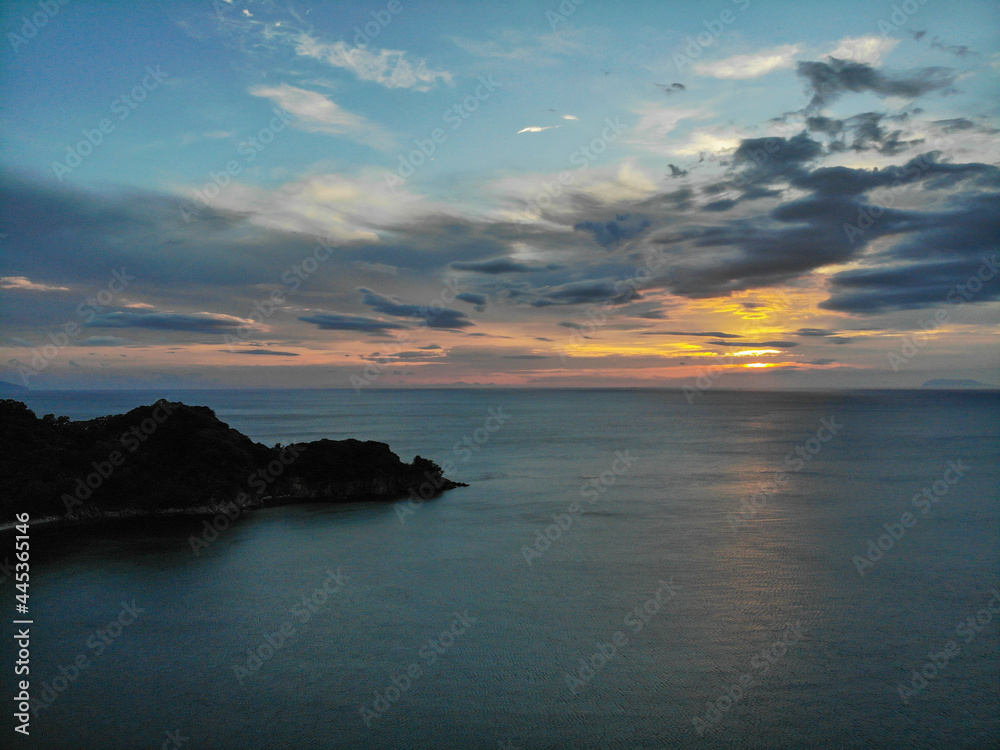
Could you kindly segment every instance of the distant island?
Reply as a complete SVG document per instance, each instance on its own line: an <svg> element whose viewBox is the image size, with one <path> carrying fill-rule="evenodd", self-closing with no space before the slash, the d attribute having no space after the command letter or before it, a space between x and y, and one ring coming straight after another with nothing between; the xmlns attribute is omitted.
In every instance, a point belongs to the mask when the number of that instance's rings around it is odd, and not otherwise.
<svg viewBox="0 0 1000 750"><path fill-rule="evenodd" d="M407 465L384 442L327 439L267 448L220 421L210 408L163 400L120 414L77 422L50 414L40 418L21 401L0 399L0 505L6 520L16 512L30 512L33 518L73 520L173 513L215 513L235 505L241 509L318 501L394 500L404 497L426 499L465 485L446 479L437 463L418 456Z"/></svg>
<svg viewBox="0 0 1000 750"><path fill-rule="evenodd" d="M999 387L995 385L983 383L972 379L933 379L922 383L922 388L943 389L995 389Z"/></svg>

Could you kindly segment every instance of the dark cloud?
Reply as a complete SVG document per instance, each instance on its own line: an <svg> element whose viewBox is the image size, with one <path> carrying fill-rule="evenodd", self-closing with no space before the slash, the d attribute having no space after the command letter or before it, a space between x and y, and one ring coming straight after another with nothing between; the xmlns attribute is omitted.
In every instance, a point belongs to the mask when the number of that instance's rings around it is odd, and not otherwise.
<svg viewBox="0 0 1000 750"><path fill-rule="evenodd" d="M697 332L679 331L649 331L640 333L643 335L655 335L672 336L695 337L725 338L732 339L743 338L743 335L714 331Z"/></svg>
<svg viewBox="0 0 1000 750"><path fill-rule="evenodd" d="M675 82L669 85L656 83L654 85L658 87L664 94L669 95L687 90L685 85Z"/></svg>
<svg viewBox="0 0 1000 750"><path fill-rule="evenodd" d="M845 130L853 131L853 140L849 147L855 151L876 150L880 153L888 155L894 155L922 143L922 138L909 141L900 139L903 131L899 129L890 130L882 125L887 116L883 113L869 112L853 116L845 121Z"/></svg>
<svg viewBox="0 0 1000 750"><path fill-rule="evenodd" d="M448 308L432 306L422 306L406 303L364 287L359 287L359 291L363 292L362 303L381 313L397 317L404 317L432 328L451 329L458 329L473 326L473 322L467 319L461 311Z"/></svg>
<svg viewBox="0 0 1000 750"><path fill-rule="evenodd" d="M825 167L795 176L792 183L797 187L813 190L831 196L855 196L877 188L896 187L926 180L932 189L950 187L963 180L971 180L973 186L1000 187L1000 169L992 165L977 163L951 164L938 161L939 152L930 152L915 157L901 166L890 166L883 169L866 170L843 167Z"/></svg>
<svg viewBox="0 0 1000 750"><path fill-rule="evenodd" d="M249 355L261 355L274 356L295 357L300 356L298 353L288 352L270 349L261 349L256 348L252 349L224 350L234 354Z"/></svg>
<svg viewBox="0 0 1000 750"><path fill-rule="evenodd" d="M624 241L638 236L651 226L651 221L643 217L626 214L617 215L615 219L601 222L593 221L586 221L576 224L573 228L578 231L583 230L592 233L599 245L605 248L612 248Z"/></svg>
<svg viewBox="0 0 1000 750"><path fill-rule="evenodd" d="M714 201L707 204L703 207L704 210L712 212L723 212L729 210L737 204L737 201L732 199L721 199L723 200Z"/></svg>
<svg viewBox="0 0 1000 750"><path fill-rule="evenodd" d="M685 177L689 174L689 170L681 168L671 163L667 165L670 172L669 177L674 178L680 178Z"/></svg>
<svg viewBox="0 0 1000 750"><path fill-rule="evenodd" d="M461 292L456 295L456 299L472 304L478 312L484 312L488 297L484 295L470 292Z"/></svg>
<svg viewBox="0 0 1000 750"><path fill-rule="evenodd" d="M803 166L821 157L825 152L822 144L809 137L807 133L803 132L791 138L773 137L743 139L731 158L735 169L743 167L747 169L736 181L752 184L769 183L779 179L786 179L803 173Z"/></svg>
<svg viewBox="0 0 1000 750"><path fill-rule="evenodd" d="M544 307L558 305L591 304L600 303L619 304L642 298L637 292L625 285L618 279L599 279L575 281L559 285L544 287L533 293L516 292L512 295L515 299L533 297L528 304L534 307Z"/></svg>
<svg viewBox="0 0 1000 750"><path fill-rule="evenodd" d="M645 312L633 314L631 317L646 319L661 320L670 318L668 314L662 310L650 310Z"/></svg>
<svg viewBox="0 0 1000 750"><path fill-rule="evenodd" d="M798 342L782 340L775 341L755 342L745 342L717 341L713 340L706 343L715 346L744 348L751 347L793 348L799 345Z"/></svg>
<svg viewBox="0 0 1000 750"><path fill-rule="evenodd" d="M836 331L826 329L812 328L801 328L796 331L796 335L808 337L826 337L835 335Z"/></svg>
<svg viewBox="0 0 1000 750"><path fill-rule="evenodd" d="M418 349L425 350L439 350L443 348L436 344L429 344L429 345L418 347Z"/></svg>
<svg viewBox="0 0 1000 750"><path fill-rule="evenodd" d="M331 312L323 312L297 318L304 322L315 324L322 330L332 330L353 331L376 334L384 334L389 330L408 328L401 324L361 316Z"/></svg>
<svg viewBox="0 0 1000 750"><path fill-rule="evenodd" d="M936 120L933 124L938 125L946 133L951 133L959 131L974 129L977 126L973 122L965 118L951 118L953 119Z"/></svg>
<svg viewBox="0 0 1000 750"><path fill-rule="evenodd" d="M502 357L506 359L527 360L539 360L550 359L553 357L546 355L524 354L518 355L505 355Z"/></svg>
<svg viewBox="0 0 1000 750"><path fill-rule="evenodd" d="M931 43L931 48L936 48L953 55L959 58L963 59L970 55L976 54L971 48L965 45L952 45L944 43L940 37L935 37Z"/></svg>
<svg viewBox="0 0 1000 750"><path fill-rule="evenodd" d="M865 63L828 57L829 62L803 61L798 62L797 73L808 83L808 92L812 95L809 108L822 108L847 92L860 93L869 92L881 97L897 96L908 98L916 98L935 91L946 91L951 88L959 75L951 68L933 67L912 71L906 74L888 74Z"/></svg>
<svg viewBox="0 0 1000 750"><path fill-rule="evenodd" d="M381 362L403 362L412 361L427 362L436 360L444 356L442 352L414 351L399 351L401 352L387 353L375 352L365 359Z"/></svg>
<svg viewBox="0 0 1000 750"><path fill-rule="evenodd" d="M184 331L215 334L224 334L252 324L246 320L226 315L207 313L134 312L130 311L115 311L96 315L92 321L83 323L86 327L105 328L138 328L158 330Z"/></svg>
<svg viewBox="0 0 1000 750"><path fill-rule="evenodd" d="M469 271L486 274L523 273L527 273L542 270L550 270L559 268L558 266L552 265L542 267L534 266L514 261L508 258L494 258L489 260L470 262L453 262L449 266L456 270Z"/></svg>
<svg viewBox="0 0 1000 750"><path fill-rule="evenodd" d="M84 347L111 347L124 346L132 343L127 340L122 338L110 336L89 336L76 341L74 345Z"/></svg>
<svg viewBox="0 0 1000 750"><path fill-rule="evenodd" d="M978 261L961 260L902 264L884 268L856 269L834 275L831 280L833 294L830 298L820 304L820 308L845 312L868 314L933 306L949 306L955 301L984 302L1000 299L1000 267L985 281L978 274L985 263ZM993 264L998 262L994 254ZM974 294L971 288L978 288ZM954 292L953 299L948 298Z"/></svg>

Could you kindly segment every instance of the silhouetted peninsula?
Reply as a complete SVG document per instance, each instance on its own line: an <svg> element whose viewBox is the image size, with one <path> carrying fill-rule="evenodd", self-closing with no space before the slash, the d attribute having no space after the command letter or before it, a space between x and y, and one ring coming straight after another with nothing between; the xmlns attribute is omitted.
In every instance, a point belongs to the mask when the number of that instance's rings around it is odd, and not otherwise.
<svg viewBox="0 0 1000 750"><path fill-rule="evenodd" d="M0 399L0 502L6 519L16 512L30 512L33 518L82 519L160 513L212 513L225 506L247 508L315 501L395 500L404 497L425 499L462 485L445 478L439 465L418 456L407 465L383 442L327 439L268 448L231 428L209 408L162 400L121 414L76 422L49 414L39 419L23 402Z"/></svg>

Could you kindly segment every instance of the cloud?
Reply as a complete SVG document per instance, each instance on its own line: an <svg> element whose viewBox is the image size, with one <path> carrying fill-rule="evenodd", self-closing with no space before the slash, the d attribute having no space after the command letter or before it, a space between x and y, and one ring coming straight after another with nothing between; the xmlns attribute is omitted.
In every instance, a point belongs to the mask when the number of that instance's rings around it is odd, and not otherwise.
<svg viewBox="0 0 1000 750"><path fill-rule="evenodd" d="M386 149L393 145L393 138L387 131L359 115L346 111L329 98L321 94L286 84L275 86L257 86L249 90L252 95L271 99L282 108L298 118L292 125L303 130L347 137L375 148Z"/></svg>
<svg viewBox="0 0 1000 750"><path fill-rule="evenodd" d="M641 117L635 127L633 141L637 145L641 146L658 153L669 153L674 151L667 141L667 136L674 131L683 120L703 117L706 113L700 108L684 108L656 106L654 107L645 107L640 110Z"/></svg>
<svg viewBox="0 0 1000 750"><path fill-rule="evenodd" d="M725 347L737 347L741 348L750 347L765 347L790 348L798 346L799 342L784 340L757 342L749 342L743 341L739 342L725 341L713 341L706 342L710 345Z"/></svg>
<svg viewBox="0 0 1000 750"><path fill-rule="evenodd" d="M114 347L127 345L130 343L127 339L111 336L89 336L75 341L74 345L85 347Z"/></svg>
<svg viewBox="0 0 1000 750"><path fill-rule="evenodd" d="M379 263L370 263L363 261L355 261L354 266L365 272L375 273L392 276L398 276L399 270L397 267Z"/></svg>
<svg viewBox="0 0 1000 750"><path fill-rule="evenodd" d="M898 40L889 37L864 36L860 37L846 37L841 40L838 45L828 56L839 60L846 60L873 65L878 65L884 56L888 53L898 44Z"/></svg>
<svg viewBox="0 0 1000 750"><path fill-rule="evenodd" d="M958 76L954 69L942 67L923 68L904 74L891 74L885 73L865 63L830 58L829 62L803 61L798 63L797 74L806 80L812 98L809 104L810 108L822 107L832 102L846 92L861 93L869 92L881 97L892 97L916 98L935 91L946 91L952 87Z"/></svg>
<svg viewBox="0 0 1000 750"><path fill-rule="evenodd" d="M532 298L529 303L532 307L544 307L558 305L588 304L602 302L613 304L621 304L642 297L636 292L621 284L620 279L607 278L573 281L558 285L544 287L529 294L512 289L512 298Z"/></svg>
<svg viewBox="0 0 1000 750"><path fill-rule="evenodd" d="M1000 243L1000 192L953 195L946 210L925 212L890 223L889 231L899 231L902 236L895 244L870 260L870 267L850 269L833 275L829 278L831 297L819 305L824 309L863 314L946 305L959 298L963 303L985 302L1000 299L1000 275L996 249ZM1000 180L1000 169L986 165L940 165L958 167L978 166Z"/></svg>
<svg viewBox="0 0 1000 750"><path fill-rule="evenodd" d="M796 335L810 337L827 337L836 335L836 331L816 328L801 328L796 331Z"/></svg>
<svg viewBox="0 0 1000 750"><path fill-rule="evenodd" d="M22 276L8 277L0 277L0 289L9 289L27 291L45 292L58 291L69 291L69 287L47 285L30 281L27 277Z"/></svg>
<svg viewBox="0 0 1000 750"><path fill-rule="evenodd" d="M611 248L627 240L638 236L651 226L651 221L645 218L626 214L618 214L615 219L601 222L591 221L584 221L573 226L574 230L583 230L591 232L602 247Z"/></svg>
<svg viewBox="0 0 1000 750"><path fill-rule="evenodd" d="M971 261L938 261L927 263L914 263L845 272L832 276L832 296L819 305L823 309L862 314L869 314L952 304L948 297L956 288L975 278L982 262ZM970 297L970 301L986 302L1000 299L1000 275L995 270L991 279L981 283L980 291ZM954 299L965 300L956 293Z"/></svg>
<svg viewBox="0 0 1000 750"><path fill-rule="evenodd" d="M421 306L402 302L394 298L379 293L367 288L359 287L359 291L363 293L362 303L381 313L397 317L409 318L430 328L453 329L459 329L475 325L472 321L468 320L463 312L449 308L430 306Z"/></svg>
<svg viewBox="0 0 1000 750"><path fill-rule="evenodd" d="M654 83L665 95L669 95L680 92L687 90L685 85L675 82L669 85Z"/></svg>
<svg viewBox="0 0 1000 750"><path fill-rule="evenodd" d="M383 49L374 51L365 46L352 46L342 41L327 44L303 32L296 39L296 51L298 55L322 61L332 66L348 70L361 80L374 82L391 89L400 88L427 91L434 87L439 80L450 84L453 76L447 71L428 68L426 61L420 58L408 59L405 51Z"/></svg>
<svg viewBox="0 0 1000 750"><path fill-rule="evenodd" d="M282 351L271 349L253 348L250 349L226 350L233 354L250 355L264 355L271 356L294 357L300 356L298 353Z"/></svg>
<svg viewBox="0 0 1000 750"><path fill-rule="evenodd" d="M297 318L301 321L314 324L321 330L330 330L353 331L382 335L388 330L401 329L408 327L401 324L368 317L332 312L320 312Z"/></svg>
<svg viewBox="0 0 1000 750"><path fill-rule="evenodd" d="M542 270L551 270L559 267L552 265L540 267L514 261L508 258L496 258L488 260L450 263L450 267L456 270L467 271L485 274L526 273Z"/></svg>
<svg viewBox="0 0 1000 750"><path fill-rule="evenodd" d="M473 305L478 312L484 312L488 297L484 295L471 292L462 292L456 295L456 299Z"/></svg>
<svg viewBox="0 0 1000 750"><path fill-rule="evenodd" d="M743 335L714 331L693 332L683 331L648 331L640 333L641 335L660 336L658 335L669 336L696 337L725 338L728 339L743 338Z"/></svg>
<svg viewBox="0 0 1000 750"><path fill-rule="evenodd" d="M255 331L265 331L268 327L250 320L223 314L203 312L195 313L146 312L115 311L96 315L94 319L84 325L88 327L123 328L138 328L158 330L186 331L213 334L224 334L243 328Z"/></svg>
<svg viewBox="0 0 1000 750"><path fill-rule="evenodd" d="M466 52L478 57L500 59L537 65L554 63L567 56L586 52L588 48L578 39L580 32L562 31L534 36L510 29L495 33L495 39L487 40L474 40L457 36L448 37L452 42Z"/></svg>
<svg viewBox="0 0 1000 750"><path fill-rule="evenodd" d="M832 137L827 148L832 152L844 151L849 148L856 151L873 149L883 154L892 155L906 150L923 142L922 137L907 141L902 138L904 131L900 128L890 130L882 125L883 122L905 120L908 115L892 116L875 112L865 112L843 119L838 119L821 115L806 117L806 128L811 132L823 133ZM853 140L849 145L846 141L848 134L853 134ZM947 132L947 125L940 126L943 132Z"/></svg>
<svg viewBox="0 0 1000 750"><path fill-rule="evenodd" d="M755 78L765 75L775 70L792 67L794 63L794 57L799 49L798 45L783 45L771 49L752 54L738 55L718 61L709 63L699 63L694 66L694 71L700 75L724 79L741 80Z"/></svg>
<svg viewBox="0 0 1000 750"><path fill-rule="evenodd" d="M544 131L550 129L554 129L562 127L557 125L555 126L529 126L517 131L517 134L528 133L535 133Z"/></svg>

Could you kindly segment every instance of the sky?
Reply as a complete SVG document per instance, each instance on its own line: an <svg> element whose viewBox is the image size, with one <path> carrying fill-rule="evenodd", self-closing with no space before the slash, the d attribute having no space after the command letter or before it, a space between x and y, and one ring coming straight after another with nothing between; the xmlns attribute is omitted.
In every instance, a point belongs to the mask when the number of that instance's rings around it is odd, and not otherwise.
<svg viewBox="0 0 1000 750"><path fill-rule="evenodd" d="M0 379L35 389L292 387L365 388L477 385L555 387L909 388L937 378L999 383L1000 239L1000 9L996 2L780 2L776 0L491 2L227 2L113 3L39 0L3 3L0 90Z"/></svg>

